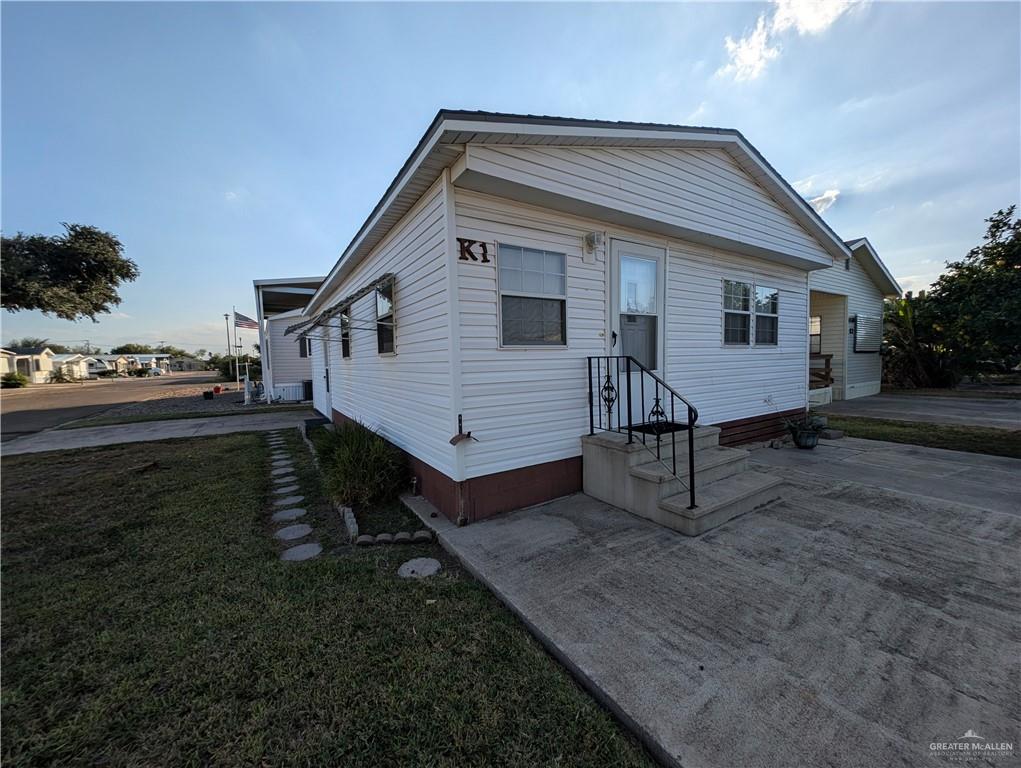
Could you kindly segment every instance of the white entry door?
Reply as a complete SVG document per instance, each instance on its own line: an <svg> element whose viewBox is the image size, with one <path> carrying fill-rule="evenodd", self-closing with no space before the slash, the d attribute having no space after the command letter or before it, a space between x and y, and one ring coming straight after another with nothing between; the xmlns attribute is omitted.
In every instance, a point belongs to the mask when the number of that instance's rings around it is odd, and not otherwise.
<svg viewBox="0 0 1021 768"><path fill-rule="evenodd" d="M658 376L663 377L665 285L665 249L615 239L611 241L610 342L610 354L616 356L629 356ZM643 423L653 404L654 391L650 388L651 380L634 369L631 374L631 410L633 423ZM620 400L622 412L626 416L626 398L627 374L622 367ZM642 403L643 386L645 397L644 411Z"/></svg>

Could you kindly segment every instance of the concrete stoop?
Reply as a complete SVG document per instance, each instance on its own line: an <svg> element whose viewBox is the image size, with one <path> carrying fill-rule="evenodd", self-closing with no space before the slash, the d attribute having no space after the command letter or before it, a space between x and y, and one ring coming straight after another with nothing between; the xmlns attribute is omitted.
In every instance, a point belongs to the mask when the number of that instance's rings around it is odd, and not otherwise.
<svg viewBox="0 0 1021 768"><path fill-rule="evenodd" d="M686 433L677 433L675 446L671 446L668 438L661 442L657 459L655 440L647 435L644 446L638 433L630 444L626 434L607 432L582 437L583 453L583 486L586 494L689 536L697 536L779 497L780 478L748 469L748 451L718 446L719 427L695 427L694 442L696 509L690 509L687 483L688 463L688 442ZM672 473L674 447L677 452L677 476Z"/></svg>

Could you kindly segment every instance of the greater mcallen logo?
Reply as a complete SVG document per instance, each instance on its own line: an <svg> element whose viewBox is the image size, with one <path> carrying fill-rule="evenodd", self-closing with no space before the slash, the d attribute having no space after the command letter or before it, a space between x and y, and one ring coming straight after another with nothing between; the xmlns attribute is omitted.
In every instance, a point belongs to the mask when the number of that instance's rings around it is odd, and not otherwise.
<svg viewBox="0 0 1021 768"><path fill-rule="evenodd" d="M1014 745L1010 742L990 742L973 730L969 728L964 734L954 741L946 742L932 742L929 746L930 755L941 757L955 761L967 761L975 759L993 760L1012 757L1014 753Z"/></svg>

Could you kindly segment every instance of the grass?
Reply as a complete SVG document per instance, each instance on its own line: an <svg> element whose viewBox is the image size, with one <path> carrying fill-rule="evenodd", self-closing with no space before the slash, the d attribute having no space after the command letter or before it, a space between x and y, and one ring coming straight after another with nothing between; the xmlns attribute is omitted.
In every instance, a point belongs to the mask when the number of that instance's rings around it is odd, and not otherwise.
<svg viewBox="0 0 1021 768"><path fill-rule="evenodd" d="M437 545L356 550L333 539L311 462L296 461L314 524L332 555L299 564L281 563L268 529L268 448L259 435L240 434L3 458L2 466L4 635L2 705L4 766L69 765L241 765L448 766L475 765L653 765L645 753L543 650L492 594L446 559ZM440 575L420 582L397 579L399 563L412 556L435 556L446 565ZM41 476L68 502L59 504L38 489ZM305 448L293 432L285 440L297 459Z"/></svg>
<svg viewBox="0 0 1021 768"><path fill-rule="evenodd" d="M972 426L960 426L841 416L827 414L828 426L845 432L847 436L993 455L1021 458L1021 430L1010 430Z"/></svg>
<svg viewBox="0 0 1021 768"><path fill-rule="evenodd" d="M235 411L223 411L153 414L145 414L89 418L60 425L57 429L75 429L100 426L156 421L233 416L257 413L305 410L311 410L310 404L296 405L284 405L241 407Z"/></svg>
<svg viewBox="0 0 1021 768"><path fill-rule="evenodd" d="M414 532L424 527L418 517L408 510L398 500L369 511L361 510L354 510L360 534L370 534L406 532Z"/></svg>

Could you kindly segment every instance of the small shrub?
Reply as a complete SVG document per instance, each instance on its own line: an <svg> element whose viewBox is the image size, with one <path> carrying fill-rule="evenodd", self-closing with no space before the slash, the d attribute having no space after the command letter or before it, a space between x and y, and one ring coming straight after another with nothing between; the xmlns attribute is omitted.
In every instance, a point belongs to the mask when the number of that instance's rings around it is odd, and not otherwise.
<svg viewBox="0 0 1021 768"><path fill-rule="evenodd" d="M393 500L405 487L407 480L407 466L402 452L375 432L359 424L345 424L332 431L324 430L316 435L315 443L330 494L338 503L361 508L373 507Z"/></svg>
<svg viewBox="0 0 1021 768"><path fill-rule="evenodd" d="M77 380L62 368L59 368L54 370L50 373L49 382L52 383L75 383Z"/></svg>
<svg viewBox="0 0 1021 768"><path fill-rule="evenodd" d="M27 386L29 383L29 378L20 372L11 372L4 374L0 380L0 385L4 388L21 388Z"/></svg>

